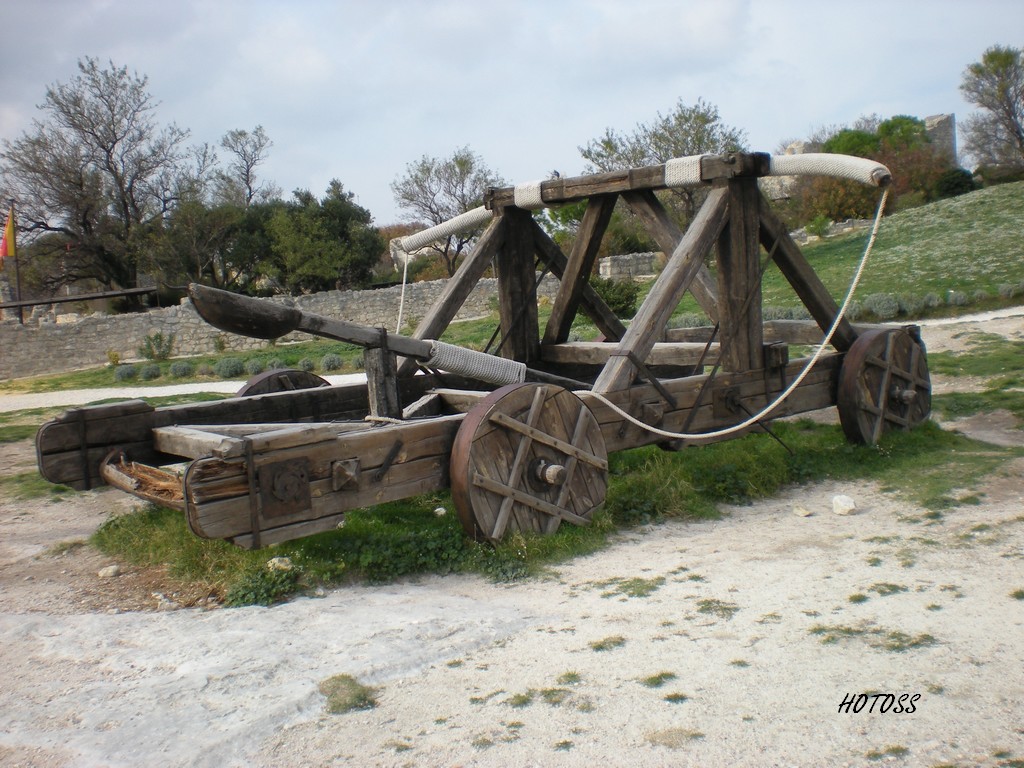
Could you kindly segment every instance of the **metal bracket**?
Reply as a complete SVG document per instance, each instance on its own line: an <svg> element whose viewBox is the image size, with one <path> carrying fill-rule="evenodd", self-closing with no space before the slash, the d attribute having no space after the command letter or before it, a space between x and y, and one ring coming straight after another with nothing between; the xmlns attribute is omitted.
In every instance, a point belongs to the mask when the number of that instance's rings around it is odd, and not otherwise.
<svg viewBox="0 0 1024 768"><path fill-rule="evenodd" d="M292 460L263 465L258 470L258 476L262 513L265 518L278 517L311 510L311 499L310 484L311 464L308 458L299 458Z"/></svg>
<svg viewBox="0 0 1024 768"><path fill-rule="evenodd" d="M742 412L739 387L726 387L713 390L712 405L713 415L716 419L725 418L736 415Z"/></svg>
<svg viewBox="0 0 1024 768"><path fill-rule="evenodd" d="M385 458L382 464L374 474L374 478L378 483L382 480L396 459L403 446L402 440L397 440L392 446Z"/></svg>

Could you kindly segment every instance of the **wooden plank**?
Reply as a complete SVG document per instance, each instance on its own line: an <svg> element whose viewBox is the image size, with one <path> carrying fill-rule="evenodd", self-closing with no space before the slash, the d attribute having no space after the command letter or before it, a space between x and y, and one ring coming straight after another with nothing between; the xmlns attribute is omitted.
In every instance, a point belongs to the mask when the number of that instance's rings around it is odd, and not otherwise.
<svg viewBox="0 0 1024 768"><path fill-rule="evenodd" d="M505 232L504 217L497 217L489 224L452 278L447 281L441 293L419 323L412 335L418 339L438 339L443 334L479 281L503 243ZM412 376L419 367L414 359L407 358L399 362L398 375L403 377Z"/></svg>
<svg viewBox="0 0 1024 768"><path fill-rule="evenodd" d="M763 246L770 251L778 241L774 261L824 333L831 327L838 312L839 306L808 262L797 244L792 240L785 225L769 208L766 203L762 203L760 217L760 237ZM833 336L832 344L838 351L846 352L857 337L857 333L844 317Z"/></svg>
<svg viewBox="0 0 1024 768"><path fill-rule="evenodd" d="M211 455L216 455L224 458L243 455L245 451L245 440L187 426L167 426L152 429L154 448L163 453L195 459Z"/></svg>
<svg viewBox="0 0 1024 768"><path fill-rule="evenodd" d="M447 408L462 413L466 413L478 404L489 392L438 388L431 391L435 394L439 396Z"/></svg>
<svg viewBox="0 0 1024 768"><path fill-rule="evenodd" d="M552 304L552 310L547 324L542 343L553 344L566 341L580 305L584 286L588 283L603 237L611 218L617 199L617 195L603 195L590 198L562 276L558 292Z"/></svg>
<svg viewBox="0 0 1024 768"><path fill-rule="evenodd" d="M721 329L720 340L723 345L721 364L725 371L742 371L763 368L763 350L759 245L759 209L761 196L755 179L741 178L728 181L729 207L729 219L719 238L717 252L719 309Z"/></svg>
<svg viewBox="0 0 1024 768"><path fill-rule="evenodd" d="M665 254L672 254L683 237L683 232L669 215L652 190L624 193L622 197L633 212L643 223L646 230ZM716 282L705 265L702 264L690 288L690 292L713 323L718 321L718 299Z"/></svg>
<svg viewBox="0 0 1024 768"><path fill-rule="evenodd" d="M807 320L778 320L764 322L764 334L766 342L783 342L793 344L819 345L826 334L815 322ZM867 331L887 327L879 324L850 324L855 333L859 335Z"/></svg>
<svg viewBox="0 0 1024 768"><path fill-rule="evenodd" d="M585 283L581 290L581 309L593 322L606 339L613 340L621 339L627 328L589 283ZM563 281L568 262L567 258L558 246L542 228L534 222L533 231L535 248L555 276Z"/></svg>
<svg viewBox="0 0 1024 768"><path fill-rule="evenodd" d="M401 417L401 405L397 384L397 362L395 354L388 349L378 348L371 348L364 351L364 367L367 375L368 393L370 415L379 417L396 418Z"/></svg>
<svg viewBox="0 0 1024 768"><path fill-rule="evenodd" d="M497 252L494 263L498 284L499 309L502 337L498 352L503 357L529 364L539 358L539 330L536 285L536 276L532 229L532 216L530 212L516 208L508 208L503 213L506 231L503 245Z"/></svg>
<svg viewBox="0 0 1024 768"><path fill-rule="evenodd" d="M562 364L605 365L617 347L616 343L602 342L566 342L568 343L542 346L541 357L544 362ZM704 363L711 365L716 361L719 353L719 345L713 342L708 349L707 343L691 342L656 342L644 362L648 365L695 365L704 355Z"/></svg>
<svg viewBox="0 0 1024 768"><path fill-rule="evenodd" d="M624 353L633 353L640 361L647 357L656 342L663 336L669 317L692 282L703 262L703 258L717 238L725 223L728 212L728 194L726 189L713 189L681 241L670 257L666 266L631 323L618 348L622 355L611 359L595 382L594 389L600 393L629 388L636 373L635 366Z"/></svg>

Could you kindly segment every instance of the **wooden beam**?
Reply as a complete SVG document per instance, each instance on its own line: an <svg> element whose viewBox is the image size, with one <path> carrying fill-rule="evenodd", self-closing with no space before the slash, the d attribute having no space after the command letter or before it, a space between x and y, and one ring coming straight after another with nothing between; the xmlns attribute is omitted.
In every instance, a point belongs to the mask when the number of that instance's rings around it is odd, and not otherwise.
<svg viewBox="0 0 1024 768"><path fill-rule="evenodd" d="M834 321L839 308L837 303L808 262L797 244L792 240L785 225L769 208L763 200L760 213L760 236L762 244L768 250L776 248L774 260L824 334L829 329ZM832 345L841 352L846 352L859 335L844 317L832 338Z"/></svg>
<svg viewBox="0 0 1024 768"><path fill-rule="evenodd" d="M490 224L478 240L473 249L460 266L453 277L447 281L442 291L430 309L423 317L412 335L418 339L436 339L440 337L457 314L477 284L503 242L505 232L504 217L497 217ZM405 358L398 366L398 376L412 376L418 369L415 359Z"/></svg>
<svg viewBox="0 0 1024 768"><path fill-rule="evenodd" d="M720 234L728 216L728 191L722 187L712 190L693 222L670 257L666 266L631 323L617 350L620 354L610 360L595 383L594 390L601 393L627 388L631 385L637 369L627 356L631 352L639 361L646 358L656 342L662 337L669 318L685 292L690 287L707 253Z"/></svg>
<svg viewBox="0 0 1024 768"><path fill-rule="evenodd" d="M570 329L580 305L583 289L588 283L601 243L616 204L617 194L591 197L585 212L565 270L560 277L561 283L554 301L543 339L544 344L562 343L568 339Z"/></svg>
<svg viewBox="0 0 1024 768"><path fill-rule="evenodd" d="M623 323L591 286L587 283L582 286L581 308L608 340L620 340L627 329ZM542 228L534 222L533 232L534 236L534 244L538 253L556 277L563 279L568 262L567 258L558 246Z"/></svg>
<svg viewBox="0 0 1024 768"><path fill-rule="evenodd" d="M624 193L623 198L633 212L643 223L647 231L666 255L672 253L682 239L683 232L669 216L664 207L651 190ZM718 320L718 297L716 283L706 266L702 264L690 289L693 296L714 324Z"/></svg>
<svg viewBox="0 0 1024 768"><path fill-rule="evenodd" d="M717 255L722 350L721 363L724 370L731 371L757 370L764 367L759 244L759 210L761 198L755 178L736 178L727 183L729 198L729 221L719 237Z"/></svg>
<svg viewBox="0 0 1024 768"><path fill-rule="evenodd" d="M605 365L617 348L616 343L598 342L568 342L554 345L543 345L541 350L542 360L547 363L564 364ZM652 350L644 361L646 365L671 365L692 366L702 359L704 364L711 365L717 361L719 353L719 345L694 342L690 343L665 343L659 342L654 344Z"/></svg>
<svg viewBox="0 0 1024 768"><path fill-rule="evenodd" d="M397 385L397 366L395 354L389 349L379 348L369 348L364 351L364 367L367 377L369 408L371 416L393 418L401 418L402 408Z"/></svg>
<svg viewBox="0 0 1024 768"><path fill-rule="evenodd" d="M535 253L532 230L533 219L530 211L512 207L505 209L501 217L505 220L506 231L503 246L498 250L494 262L498 285L498 294L502 340L498 352L501 356L528 364L538 359L540 347L536 284Z"/></svg>

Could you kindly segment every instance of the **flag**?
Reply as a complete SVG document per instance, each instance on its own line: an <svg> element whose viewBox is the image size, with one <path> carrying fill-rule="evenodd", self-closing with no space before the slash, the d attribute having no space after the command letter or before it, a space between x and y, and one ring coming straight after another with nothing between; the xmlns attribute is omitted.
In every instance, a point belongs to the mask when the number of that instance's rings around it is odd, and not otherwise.
<svg viewBox="0 0 1024 768"><path fill-rule="evenodd" d="M14 210L13 206L11 206L0 244L0 268L2 270L5 258L16 256L16 244L15 231Z"/></svg>

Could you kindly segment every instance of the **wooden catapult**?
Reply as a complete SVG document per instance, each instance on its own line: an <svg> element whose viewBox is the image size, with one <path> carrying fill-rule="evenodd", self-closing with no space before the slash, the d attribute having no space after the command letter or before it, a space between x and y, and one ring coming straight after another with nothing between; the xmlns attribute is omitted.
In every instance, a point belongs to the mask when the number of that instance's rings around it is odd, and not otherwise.
<svg viewBox="0 0 1024 768"><path fill-rule="evenodd" d="M473 249L410 337L194 285L190 296L201 316L222 330L266 339L299 330L364 346L367 383L339 387L298 371L272 371L224 401L155 408L140 400L72 409L42 427L37 436L38 467L46 479L82 490L108 484L155 503L183 511L194 534L255 548L332 529L343 522L346 511L448 488L468 535L496 542L513 530L551 533L564 521L585 526L606 498L609 453L651 444L677 449L763 430L772 419L838 406L843 431L850 441L873 443L889 428L909 429L928 417L930 388L925 351L916 327L853 326L759 191L759 177L805 173L845 176L882 187L890 181L887 169L869 161L833 155L782 157L737 153L682 159L659 165L490 190L472 221L490 221ZM615 315L589 283L603 234L620 199L636 215L668 259L635 316L627 322ZM437 342L483 274L492 264L497 278L501 341L493 355ZM779 269L813 320L763 322L761 280L768 268ZM583 200L587 205L572 250L564 253L535 221L530 210ZM684 232L671 219L655 192L683 185L707 188L706 200ZM688 291L709 318L705 328L676 329L668 321ZM543 329L538 319L538 270L561 281ZM570 329L580 311L601 331L600 341L570 341ZM790 360L790 347L817 346L813 357ZM714 272L704 264L713 252Z"/></svg>

